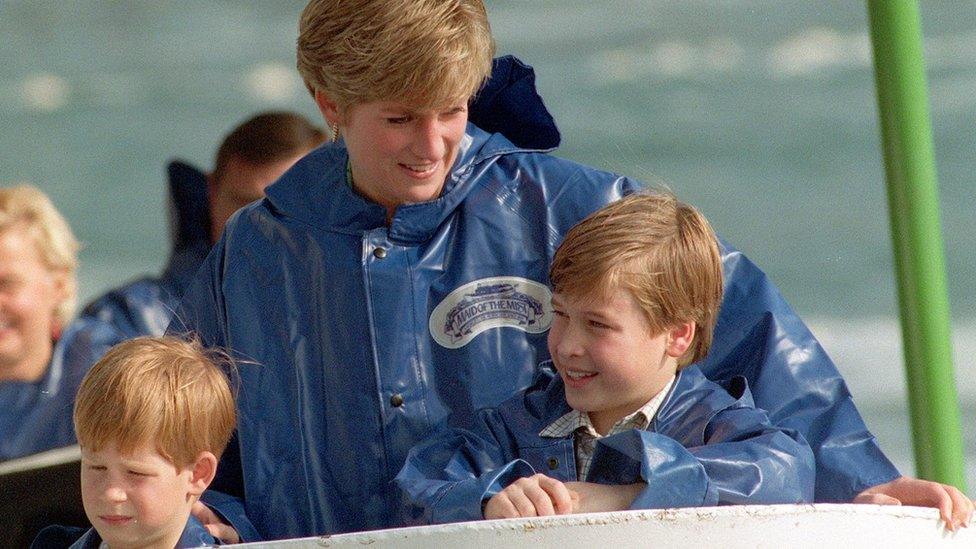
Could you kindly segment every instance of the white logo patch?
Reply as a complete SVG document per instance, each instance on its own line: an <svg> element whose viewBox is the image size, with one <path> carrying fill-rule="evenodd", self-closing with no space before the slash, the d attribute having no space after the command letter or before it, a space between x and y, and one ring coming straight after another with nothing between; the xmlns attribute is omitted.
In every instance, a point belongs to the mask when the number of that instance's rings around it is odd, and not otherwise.
<svg viewBox="0 0 976 549"><path fill-rule="evenodd" d="M545 285L521 277L492 277L473 281L454 290L435 307L429 318L429 330L435 341L443 347L454 349L462 347L479 334L492 328L511 327L530 333L542 333L549 329L552 322L551 292Z"/></svg>

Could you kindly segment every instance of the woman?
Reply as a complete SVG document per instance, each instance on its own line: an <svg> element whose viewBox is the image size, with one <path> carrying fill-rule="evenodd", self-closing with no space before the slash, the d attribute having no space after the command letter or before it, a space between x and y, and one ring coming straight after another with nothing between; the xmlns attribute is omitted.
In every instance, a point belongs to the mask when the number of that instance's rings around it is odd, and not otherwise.
<svg viewBox="0 0 976 549"><path fill-rule="evenodd" d="M488 75L494 45L481 0L312 0L301 15L298 67L337 141L306 156L269 189L265 201L245 208L231 222L183 302L174 331L194 331L210 345L226 346L242 357L237 456L228 449L216 487L231 495L211 493L208 501L244 538L301 536L395 526L406 522L392 481L411 446L447 417L462 426L476 408L495 405L529 382L538 363L547 358L545 334L551 322L546 274L555 248L568 228L599 207L641 187L639 182L518 147L500 134L491 135L467 123L468 102ZM867 488L901 480L863 424L834 365L764 275L738 251L724 249L727 288L711 354L701 368L716 380L746 375L757 402L778 425L799 430L810 440L818 459L818 500L848 501ZM966 498L926 483L954 503ZM220 538L235 539L234 530L214 524Z"/></svg>
<svg viewBox="0 0 976 549"><path fill-rule="evenodd" d="M0 461L75 443L71 418L74 393L89 366L118 339L108 326L95 321L82 321L69 326L76 298L77 243L67 223L44 194L34 187L23 185L0 189Z"/></svg>

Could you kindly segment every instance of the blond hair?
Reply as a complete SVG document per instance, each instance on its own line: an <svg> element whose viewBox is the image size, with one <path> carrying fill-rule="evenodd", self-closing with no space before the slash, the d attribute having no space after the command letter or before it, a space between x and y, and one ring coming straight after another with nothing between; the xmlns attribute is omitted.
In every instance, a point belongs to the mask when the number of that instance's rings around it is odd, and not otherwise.
<svg viewBox="0 0 976 549"><path fill-rule="evenodd" d="M440 107L472 96L491 72L494 44L484 6L480 0L311 0L300 17L297 47L297 66L309 90L323 92L341 108L377 100L405 101L416 107Z"/></svg>
<svg viewBox="0 0 976 549"><path fill-rule="evenodd" d="M114 441L121 453L129 453L144 444L153 443L158 453L181 469L193 463L201 452L208 451L219 457L225 449L236 424L235 404L228 380L216 363L228 360L225 356L206 350L196 341L186 341L172 336L135 338L116 345L94 365L85 377L78 391L74 412L74 424L79 444L96 452Z"/></svg>
<svg viewBox="0 0 976 549"><path fill-rule="evenodd" d="M631 293L647 318L654 335L683 322L695 322L696 340L677 363L682 367L702 359L707 354L723 293L722 265L716 237L706 219L694 208L677 200L672 194L643 192L630 195L593 213L569 231L556 252L550 270L550 280L555 292L583 299L609 299L614 292L626 290Z"/></svg>
<svg viewBox="0 0 976 549"><path fill-rule="evenodd" d="M63 273L65 277L65 297L55 310L55 315L62 325L66 325L71 319L75 309L77 297L77 284L76 275L79 245L68 223L45 194L34 186L24 184L0 189L0 234L15 228L23 228L34 242L42 261L50 271Z"/></svg>

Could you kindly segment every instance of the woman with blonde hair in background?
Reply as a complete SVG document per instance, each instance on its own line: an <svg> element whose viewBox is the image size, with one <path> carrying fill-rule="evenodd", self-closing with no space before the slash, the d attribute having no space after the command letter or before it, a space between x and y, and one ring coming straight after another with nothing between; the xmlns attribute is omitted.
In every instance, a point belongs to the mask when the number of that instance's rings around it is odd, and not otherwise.
<svg viewBox="0 0 976 549"><path fill-rule="evenodd" d="M77 282L76 277L78 244L67 222L44 193L29 184L0 189L0 461L76 443L71 419L73 399L80 381L90 366L120 338L109 326L94 320L71 322L76 302Z"/></svg>

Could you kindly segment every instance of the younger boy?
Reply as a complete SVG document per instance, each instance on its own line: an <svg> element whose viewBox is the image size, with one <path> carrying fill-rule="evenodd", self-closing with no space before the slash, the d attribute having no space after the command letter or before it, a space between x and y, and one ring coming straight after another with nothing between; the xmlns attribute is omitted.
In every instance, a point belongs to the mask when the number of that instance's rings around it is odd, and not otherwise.
<svg viewBox="0 0 976 549"><path fill-rule="evenodd" d="M234 400L226 376L199 344L170 337L153 338L145 337L130 340L113 347L89 372L79 388L74 413L75 427L82 454L81 485L85 512L93 527L71 548L99 548L103 543L112 549L132 547L167 549L211 545L217 542L190 514L191 507L214 478L218 461L236 424Z"/></svg>
<svg viewBox="0 0 976 549"><path fill-rule="evenodd" d="M533 385L496 408L480 410L469 429L443 429L411 451L397 479L411 501L423 509L426 521L437 522L563 514L572 512L727 504L808 502L813 499L814 463L811 450L800 434L771 425L764 411L755 409L744 378L735 378L726 389L706 379L693 364L708 352L722 294L722 270L716 239L706 220L695 210L666 194L634 194L595 212L570 231L557 250L550 270L554 319L547 339L552 362L544 364Z"/></svg>

